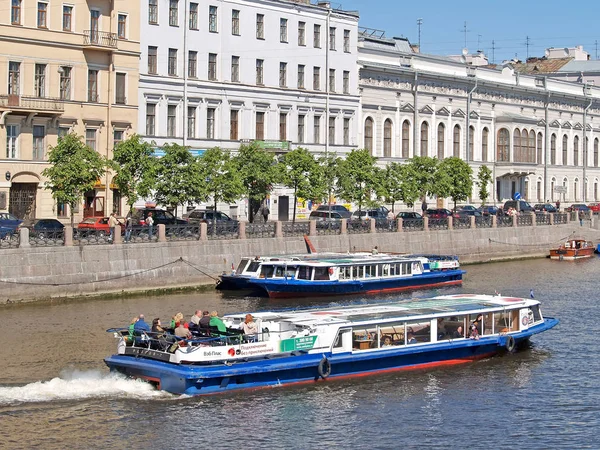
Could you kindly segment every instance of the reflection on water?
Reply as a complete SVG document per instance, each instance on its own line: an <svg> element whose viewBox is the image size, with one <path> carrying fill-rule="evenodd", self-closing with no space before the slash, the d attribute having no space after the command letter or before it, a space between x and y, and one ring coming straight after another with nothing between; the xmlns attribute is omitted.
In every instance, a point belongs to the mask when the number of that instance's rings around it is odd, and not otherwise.
<svg viewBox="0 0 600 450"><path fill-rule="evenodd" d="M204 445L208 441L217 448L241 447L285 449L319 447L384 449L406 447L507 447L516 445L537 448L595 447L600 405L600 347L593 337L598 329L595 299L599 259L572 263L537 260L469 266L463 287L423 291L380 297L388 300L463 292L494 293L528 297L531 288L542 301L545 315L561 318L561 324L552 331L533 337L531 347L521 352L461 365L296 386L279 387L200 398L179 397L155 391L147 384L109 375L101 359L115 351L115 341L105 329L127 324L131 317L143 312L148 319L159 317L164 321L180 311L189 316L197 309L216 310L223 313L317 305L335 305L373 301L373 298L329 298L294 301L209 293L126 299L110 299L52 305L18 306L0 309L3 325L3 344L0 348L3 369L0 373L0 430L4 438L0 447L87 448L118 448L165 447L184 442L186 447ZM23 336L24 324L32 331Z"/></svg>

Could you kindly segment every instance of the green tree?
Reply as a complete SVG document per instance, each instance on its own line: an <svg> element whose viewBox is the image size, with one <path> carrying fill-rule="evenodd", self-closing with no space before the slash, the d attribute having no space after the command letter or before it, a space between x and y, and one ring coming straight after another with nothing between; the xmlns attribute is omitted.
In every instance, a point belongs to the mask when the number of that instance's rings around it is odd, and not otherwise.
<svg viewBox="0 0 600 450"><path fill-rule="evenodd" d="M318 160L320 171L318 172L320 175L316 181L315 179L315 188L319 191L318 200L328 205L330 201L330 195L337 193L337 185L339 166L342 160L334 154L330 154L320 157Z"/></svg>
<svg viewBox="0 0 600 450"><path fill-rule="evenodd" d="M399 178L400 182L399 195L398 199L410 207L412 208L421 195L421 187L418 183L417 177L414 173L414 167L409 164L404 164L399 167L400 174Z"/></svg>
<svg viewBox="0 0 600 450"><path fill-rule="evenodd" d="M84 143L81 136L77 136L74 132L58 139L57 146L51 147L48 157L48 162L50 166L42 171L42 175L48 179L45 183L45 187L50 190L54 199L59 203L69 204L70 209L72 227L74 224L74 210L86 191L93 190L94 185L106 174L107 162L102 156Z"/></svg>
<svg viewBox="0 0 600 450"><path fill-rule="evenodd" d="M174 208L180 205L184 205L192 202L196 202L206 197L206 181L202 178L202 174L197 159L190 153L188 148L177 144L165 144L162 148L164 155L156 160L153 166L152 175L154 178L154 195L157 203Z"/></svg>
<svg viewBox="0 0 600 450"><path fill-rule="evenodd" d="M469 164L460 158L456 157L450 157L445 159L440 163L438 168L439 178L445 180L447 184L444 188L447 195L453 200L454 206L455 211L457 201L466 201L472 194L473 181L472 177L473 173Z"/></svg>
<svg viewBox="0 0 600 450"><path fill-rule="evenodd" d="M151 144L143 141L138 134L134 134L127 139L119 143L114 149L111 167L116 173L113 182L118 188L121 194L128 198L127 202L131 211L134 203L141 197L147 197L151 194L154 182L153 173L154 175L153 167L157 160L152 156L153 149Z"/></svg>
<svg viewBox="0 0 600 450"><path fill-rule="evenodd" d="M241 145L238 155L233 158L235 166L239 172L246 196L249 201L249 221L252 222L260 204L270 192L274 183L278 182L278 176L274 154L266 151L260 147L255 141L249 145Z"/></svg>
<svg viewBox="0 0 600 450"><path fill-rule="evenodd" d="M321 192L318 185L312 184L321 178L320 168L313 155L306 148L297 148L285 154L281 159L279 166L280 176L280 182L284 185L294 190L293 224L295 223L297 206L297 200L298 196L311 200L317 200Z"/></svg>
<svg viewBox="0 0 600 450"><path fill-rule="evenodd" d="M240 198L244 191L241 177L229 153L217 147L207 150L198 161L202 178L206 184L206 188L202 200L212 199L214 211L217 211L217 203L222 202L232 203ZM213 232L216 232L216 219L213 222Z"/></svg>
<svg viewBox="0 0 600 450"><path fill-rule="evenodd" d="M413 177L414 181L419 187L421 197L433 196L438 194L439 190L437 177L438 175L438 166L439 162L437 159L430 157L415 156L408 161L409 170L408 171L411 177Z"/></svg>
<svg viewBox="0 0 600 450"><path fill-rule="evenodd" d="M402 200L404 179L405 175L404 166L396 162L392 162L385 167L385 169L380 169L380 181L379 185L380 187L379 196L384 198L385 202L392 204L392 212L395 212L394 208L395 202Z"/></svg>
<svg viewBox="0 0 600 450"><path fill-rule="evenodd" d="M367 204L371 201L373 194L378 192L380 179L376 166L375 167L376 158L370 155L369 149L361 149L359 150L353 150L347 155L346 159L340 161L338 175L338 189L341 196L347 200L357 203L360 211L363 205Z"/></svg>
<svg viewBox="0 0 600 450"><path fill-rule="evenodd" d="M490 169L486 165L482 165L479 169L477 177L477 183L479 187L479 198L482 202L482 206L484 206L489 196L488 186L492 180L492 173Z"/></svg>

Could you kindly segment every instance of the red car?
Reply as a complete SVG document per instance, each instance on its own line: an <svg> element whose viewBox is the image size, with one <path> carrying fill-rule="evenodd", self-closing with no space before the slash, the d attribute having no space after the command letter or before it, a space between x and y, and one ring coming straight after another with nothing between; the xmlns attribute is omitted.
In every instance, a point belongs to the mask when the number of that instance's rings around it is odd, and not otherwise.
<svg viewBox="0 0 600 450"><path fill-rule="evenodd" d="M110 234L110 229L108 223L110 217L89 217L83 219L78 225L78 229L91 230L96 230L102 232L106 235ZM117 217L118 221L124 224L126 220L122 217Z"/></svg>
<svg viewBox="0 0 600 450"><path fill-rule="evenodd" d="M591 211L596 214L600 213L600 203L590 203L588 206Z"/></svg>

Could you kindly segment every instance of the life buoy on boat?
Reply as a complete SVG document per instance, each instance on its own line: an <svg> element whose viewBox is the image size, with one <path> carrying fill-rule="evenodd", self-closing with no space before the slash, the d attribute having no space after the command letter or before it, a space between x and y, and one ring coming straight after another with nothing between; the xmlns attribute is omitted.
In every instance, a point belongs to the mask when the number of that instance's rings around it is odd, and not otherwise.
<svg viewBox="0 0 600 450"><path fill-rule="evenodd" d="M318 372L319 376L323 379L325 379L330 375L331 371L331 364L327 358L323 356L323 358L320 362L318 368Z"/></svg>
<svg viewBox="0 0 600 450"><path fill-rule="evenodd" d="M507 338L505 344L506 349L508 352L512 352L514 351L516 346L516 342L513 336L507 336Z"/></svg>

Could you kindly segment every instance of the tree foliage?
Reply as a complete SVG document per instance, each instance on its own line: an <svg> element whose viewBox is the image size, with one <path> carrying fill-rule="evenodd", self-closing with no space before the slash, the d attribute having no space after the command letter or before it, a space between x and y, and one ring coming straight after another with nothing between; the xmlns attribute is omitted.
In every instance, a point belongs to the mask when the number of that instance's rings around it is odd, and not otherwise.
<svg viewBox="0 0 600 450"><path fill-rule="evenodd" d="M414 173L414 167L409 164L403 164L398 169L400 173L399 178L400 182L399 191L399 200L406 204L409 207L413 207L415 203L421 196L421 187L418 183L417 178Z"/></svg>
<svg viewBox="0 0 600 450"><path fill-rule="evenodd" d="M322 193L318 181L320 178L320 169L318 164L313 155L306 148L297 148L283 155L279 164L280 182L285 186L294 190L294 198L293 221L295 224L297 205L297 200L298 196L310 200L317 200Z"/></svg>
<svg viewBox="0 0 600 450"><path fill-rule="evenodd" d="M330 195L337 193L337 183L339 170L341 159L334 154L330 154L320 157L317 161L320 169L318 180L315 180L316 187L319 192L318 200L329 205L330 201Z"/></svg>
<svg viewBox="0 0 600 450"><path fill-rule="evenodd" d="M361 210L363 205L368 204L372 198L379 190L379 186L380 178L375 164L376 158L370 155L369 149L361 149L359 150L353 150L348 154L346 159L340 161L338 175L338 191L343 198L358 204L359 210Z"/></svg>
<svg viewBox="0 0 600 450"><path fill-rule="evenodd" d="M83 143L83 137L71 133L58 139L57 146L51 147L48 157L49 167L43 170L42 175L48 179L45 184L46 188L50 190L54 199L60 203L68 204L70 208L72 227L74 222L74 211L76 206L82 198L85 192L93 189L95 184L101 181L106 172L108 162L99 153Z"/></svg>
<svg viewBox="0 0 600 450"><path fill-rule="evenodd" d="M479 189L479 198L482 203L482 207L486 202L489 196L489 192L488 187L492 179L492 173L490 169L485 165L479 167L477 178L477 182Z"/></svg>
<svg viewBox="0 0 600 450"><path fill-rule="evenodd" d="M379 184L379 196L392 205L392 212L394 212L394 203L403 199L403 185L405 182L406 172L403 165L395 162L392 162L383 169L379 170L380 181Z"/></svg>
<svg viewBox="0 0 600 450"><path fill-rule="evenodd" d="M127 203L131 209L136 201L141 197L148 197L151 193L154 182L153 175L153 166L157 160L152 156L153 149L151 144L142 140L139 135L135 134L120 143L114 148L111 167L116 173L113 182L118 188L121 194L128 199Z"/></svg>
<svg viewBox="0 0 600 450"><path fill-rule="evenodd" d="M457 157L450 157L445 159L439 164L438 171L438 184L440 179L445 183L442 189L446 195L445 196L450 197L453 201L455 211L457 202L462 201L467 201L472 193L473 182L472 175L472 170L468 163Z"/></svg>
<svg viewBox="0 0 600 450"><path fill-rule="evenodd" d="M438 166L439 162L437 159L430 157L415 156L408 161L408 174L414 179L414 183L419 187L420 195L422 197L432 196L437 195L440 190L439 184L439 180L436 178L438 174Z"/></svg>

